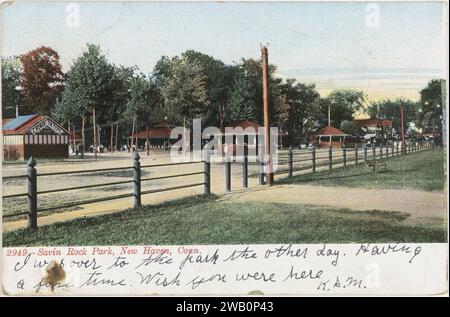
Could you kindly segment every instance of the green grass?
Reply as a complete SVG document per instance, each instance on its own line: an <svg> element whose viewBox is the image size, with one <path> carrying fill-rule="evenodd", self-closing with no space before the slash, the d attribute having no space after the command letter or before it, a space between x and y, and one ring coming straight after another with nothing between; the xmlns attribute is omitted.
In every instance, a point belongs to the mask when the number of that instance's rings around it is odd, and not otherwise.
<svg viewBox="0 0 450 317"><path fill-rule="evenodd" d="M383 242L444 242L446 238L444 223L432 226L412 225L406 221L409 215L397 212L375 211L355 211L315 206L288 204L240 203L219 201L214 196L190 198L158 206L148 207L101 216L77 219L67 222L40 227L36 233L26 229L22 229L5 233L3 239L3 246L109 245L138 245L209 244L322 243Z"/></svg>
<svg viewBox="0 0 450 317"><path fill-rule="evenodd" d="M440 191L444 189L445 176L444 173L444 151L436 149L421 152L411 153L406 156L401 156L384 159L387 163L387 172L381 171L374 172L365 166L362 159L360 159L360 165L354 166L354 161L346 168L337 168L331 171L326 170L313 173L304 174L295 176L290 179L284 178L277 183L306 183L324 186L345 186L350 187L373 188L400 189L415 189L429 191Z"/></svg>

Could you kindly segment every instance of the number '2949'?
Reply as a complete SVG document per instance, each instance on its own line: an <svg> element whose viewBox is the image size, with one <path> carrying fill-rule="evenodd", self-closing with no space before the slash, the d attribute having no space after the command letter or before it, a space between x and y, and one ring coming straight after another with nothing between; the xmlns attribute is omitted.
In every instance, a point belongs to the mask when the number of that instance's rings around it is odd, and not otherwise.
<svg viewBox="0 0 450 317"><path fill-rule="evenodd" d="M18 249L15 248L11 249L7 249L6 252L6 256L26 256L28 254L27 249Z"/></svg>

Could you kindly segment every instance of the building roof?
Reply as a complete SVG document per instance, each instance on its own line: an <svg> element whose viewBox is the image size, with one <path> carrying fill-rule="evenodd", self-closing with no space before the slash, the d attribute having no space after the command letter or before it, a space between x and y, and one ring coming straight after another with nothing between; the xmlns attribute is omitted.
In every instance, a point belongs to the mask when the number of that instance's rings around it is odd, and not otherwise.
<svg viewBox="0 0 450 317"><path fill-rule="evenodd" d="M348 136L342 131L332 126L327 126L321 129L317 132L314 134L321 136Z"/></svg>
<svg viewBox="0 0 450 317"><path fill-rule="evenodd" d="M29 115L21 116L15 117L17 118L4 119L2 123L3 125L1 129L5 131L10 130L16 130L37 116L35 113L34 115Z"/></svg>
<svg viewBox="0 0 450 317"><path fill-rule="evenodd" d="M36 114L31 115L20 116L10 119L6 119L2 120L2 133L6 135L9 134L24 134L28 132L32 128L39 123L43 122L44 126L43 127L48 125L48 120L52 122L53 127L52 129L56 131L55 129L59 129L63 132L68 134L69 132L57 123L56 121L49 117ZM42 128L41 126L37 129Z"/></svg>
<svg viewBox="0 0 450 317"><path fill-rule="evenodd" d="M367 127L372 126L370 127L376 126L380 123L383 127L392 127L392 120L384 119L379 119L381 120L375 119L355 119L357 120L352 120L360 127Z"/></svg>
<svg viewBox="0 0 450 317"><path fill-rule="evenodd" d="M248 128L251 128L255 130L256 134L258 133L258 128L262 127L264 126L260 125L256 122L248 120L243 120L241 121L237 121L239 122L235 123L234 128L239 127L243 129L244 130ZM283 131L280 129L278 129L278 135L287 135L287 132Z"/></svg>
<svg viewBox="0 0 450 317"><path fill-rule="evenodd" d="M37 122L38 122L44 118L43 116L35 114L31 115L18 116L17 118L5 119L2 122L2 130L3 134L23 134L23 132L29 128Z"/></svg>
<svg viewBox="0 0 450 317"><path fill-rule="evenodd" d="M256 130L257 131L259 127L261 127L258 123L251 121L247 120L243 120L238 122L233 126L236 127L240 127L245 130L246 128L250 127Z"/></svg>

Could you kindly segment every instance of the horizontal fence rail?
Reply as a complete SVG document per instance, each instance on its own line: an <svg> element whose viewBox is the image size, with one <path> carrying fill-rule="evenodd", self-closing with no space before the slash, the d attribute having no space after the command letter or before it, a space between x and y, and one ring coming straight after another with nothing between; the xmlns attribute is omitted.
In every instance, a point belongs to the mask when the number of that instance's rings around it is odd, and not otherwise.
<svg viewBox="0 0 450 317"><path fill-rule="evenodd" d="M37 173L36 167L36 162L32 156L27 163L27 175L13 176L2 177L5 180L27 178L28 193L24 193L12 194L3 196L4 199L20 197L27 197L28 206L28 210L3 214L3 218L8 218L26 215L28 216L28 228L37 229L37 218L38 214L43 212L60 209L65 209L79 206L89 204L133 197L133 207L141 207L141 196L144 195L200 186L204 186L204 194L210 194L210 167L209 162L203 161L187 162L169 163L146 165L140 165L140 157L136 152L133 161L133 166L129 167L103 168L105 169L69 171L45 173ZM133 178L128 180L79 186L37 191L37 178L41 177L62 175L92 173L101 173L120 170L133 170ZM104 197L76 201L43 208L38 208L38 195L54 194L54 193L118 185L133 184L133 192ZM141 170L144 168L149 168L168 167L189 164L204 164L201 171L145 178L141 178ZM141 191L141 183L158 180L192 176L205 174L203 182L199 182L176 186L152 189Z"/></svg>
<svg viewBox="0 0 450 317"><path fill-rule="evenodd" d="M276 156L279 160L275 163L284 168L275 170L273 175L288 174L291 178L293 173L299 171L311 170L314 174L317 168L327 167L331 170L336 164L344 168L366 163L369 160L381 160L421 150L429 149L433 147L431 143L424 143L419 146L415 146L406 144L404 150L402 150L401 143L389 144L376 147L364 145L362 146L334 148L318 148L314 147L310 150L293 150L290 148L287 152L282 152ZM265 166L260 157L257 162L249 163L252 165ZM259 171L246 176L261 176L261 172ZM309 161L311 164L300 166L297 164L308 163Z"/></svg>
<svg viewBox="0 0 450 317"><path fill-rule="evenodd" d="M37 217L38 213L54 210L75 207L88 204L133 197L133 208L141 207L141 197L145 195L194 187L203 186L205 194L210 194L211 188L211 171L209 159L210 152L206 150L204 160L185 162L141 165L139 156L136 152L133 161L133 166L99 169L41 173L37 173L35 160L31 157L27 163L27 175L5 176L2 180L26 179L27 185L27 193L21 193L4 195L3 199L27 197L28 210L3 214L3 218L7 218L26 215L28 220L28 228L37 229ZM301 150L293 150L290 146L287 152L283 152L279 154L277 163L284 168L273 172L274 175L288 174L289 179L296 172L310 171L314 173L320 168L331 170L335 167L346 168L357 165L393 157L407 155L411 153L434 148L430 142L419 144L406 144L404 148L398 143L375 147L371 146L332 148L316 148ZM103 173L121 170L129 170L134 172L131 179L120 181L37 191L37 178L50 176L91 173ZM61 192L119 185L133 184L132 192L110 196L77 201L38 209L38 196ZM264 159L261 150L255 162L249 162L249 157L245 154L242 161L237 164L242 164L242 188L248 188L248 177L258 175L260 185L265 185ZM142 178L141 175L142 169L147 169L163 167L171 167L181 165L194 165L203 164L201 170L185 173ZM159 180L187 177L196 175L204 175L203 181L188 184L144 190L140 189L142 182L149 182ZM226 161L224 165L225 179L225 188L227 192L231 191L232 161ZM248 165L257 166L258 172L249 175Z"/></svg>

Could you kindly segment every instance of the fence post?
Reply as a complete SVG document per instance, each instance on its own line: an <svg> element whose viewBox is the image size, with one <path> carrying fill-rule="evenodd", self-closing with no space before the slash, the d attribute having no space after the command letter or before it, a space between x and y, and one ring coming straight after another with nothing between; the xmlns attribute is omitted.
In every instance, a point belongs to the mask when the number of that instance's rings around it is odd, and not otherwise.
<svg viewBox="0 0 450 317"><path fill-rule="evenodd" d="M133 204L134 208L142 207L141 206L141 176L140 157L137 151L136 151L134 155L134 162L133 166L134 170L134 202Z"/></svg>
<svg viewBox="0 0 450 317"><path fill-rule="evenodd" d="M248 188L248 158L247 153L244 153L243 166L243 186L244 188Z"/></svg>
<svg viewBox="0 0 450 317"><path fill-rule="evenodd" d="M315 173L316 171L316 146L317 145L313 144L312 151L312 172Z"/></svg>
<svg viewBox="0 0 450 317"><path fill-rule="evenodd" d="M225 167L226 181L226 191L229 192L231 191L231 160L228 158L225 163Z"/></svg>
<svg viewBox="0 0 450 317"><path fill-rule="evenodd" d="M392 143L391 148L391 157L394 157L395 156L394 149L394 143Z"/></svg>
<svg viewBox="0 0 450 317"><path fill-rule="evenodd" d="M355 148L355 165L358 165L358 146L356 143Z"/></svg>
<svg viewBox="0 0 450 317"><path fill-rule="evenodd" d="M386 145L385 151L386 153L386 158L390 157L389 156L389 148L387 143Z"/></svg>
<svg viewBox="0 0 450 317"><path fill-rule="evenodd" d="M259 174L259 185L264 185L264 163L263 154L263 150L262 146L259 147L258 156Z"/></svg>
<svg viewBox="0 0 450 317"><path fill-rule="evenodd" d="M27 173L28 205L28 228L35 230L37 230L37 173L35 168L36 162L32 156L31 156L27 162Z"/></svg>
<svg viewBox="0 0 450 317"><path fill-rule="evenodd" d="M209 149L207 145L205 145L204 150L204 194L210 195L210 154Z"/></svg>
<svg viewBox="0 0 450 317"><path fill-rule="evenodd" d="M343 167L345 168L347 164L345 163L347 163L346 154L346 146L345 143L342 149L343 153Z"/></svg>
<svg viewBox="0 0 450 317"><path fill-rule="evenodd" d="M375 161L376 157L376 146L377 145L373 144L372 145L373 158Z"/></svg>
<svg viewBox="0 0 450 317"><path fill-rule="evenodd" d="M293 147L289 146L288 153L288 176L290 179L293 175L293 155L292 148Z"/></svg>
<svg viewBox="0 0 450 317"><path fill-rule="evenodd" d="M328 152L329 160L329 170L332 170L332 146L330 145L328 150L329 154Z"/></svg>
<svg viewBox="0 0 450 317"><path fill-rule="evenodd" d="M399 153L399 143L397 140L396 147L396 154L398 157Z"/></svg>
<svg viewBox="0 0 450 317"><path fill-rule="evenodd" d="M383 158L383 147L381 143L380 144L380 152L379 150L380 154L380 158Z"/></svg>

